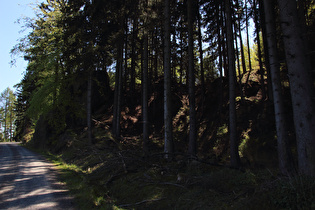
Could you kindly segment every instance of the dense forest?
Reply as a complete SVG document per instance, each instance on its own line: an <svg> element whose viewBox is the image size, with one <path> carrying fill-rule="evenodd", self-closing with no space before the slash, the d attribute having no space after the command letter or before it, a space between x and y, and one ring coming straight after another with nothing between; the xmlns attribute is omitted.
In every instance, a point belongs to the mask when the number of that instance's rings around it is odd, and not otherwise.
<svg viewBox="0 0 315 210"><path fill-rule="evenodd" d="M47 149L55 153L62 153L72 147L82 152L75 157L92 156L99 157L99 162L92 164L95 170L89 173L95 176L103 169L104 153L114 151L123 164L122 170L127 173L133 170L127 168L127 151L132 151L148 161L153 158L175 167L174 164L201 162L209 165L243 170L249 168L274 167L282 176L302 175L315 176L315 97L314 93L315 45L314 39L315 27L315 0L201 0L197 1L189 0L47 0L36 7L36 19L25 19L26 26L32 31L12 49L12 54L23 55L28 64L23 80L17 85L16 114L16 140L31 143L38 148ZM106 186L119 176L115 174L107 180Z"/></svg>

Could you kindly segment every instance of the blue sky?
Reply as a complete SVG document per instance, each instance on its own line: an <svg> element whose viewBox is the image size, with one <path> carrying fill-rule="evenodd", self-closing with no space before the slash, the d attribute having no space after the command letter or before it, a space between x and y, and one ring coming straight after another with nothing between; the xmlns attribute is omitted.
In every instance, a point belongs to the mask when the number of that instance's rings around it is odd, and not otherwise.
<svg viewBox="0 0 315 210"><path fill-rule="evenodd" d="M10 62L11 60L10 50L17 44L19 39L25 36L28 32L21 33L22 27L24 25L16 23L17 20L24 17L34 17L35 14L32 8L37 1L38 0L11 0L7 1L1 0L0 5L0 93L9 86L12 90L14 85L20 82L23 77L23 73L25 70L27 64L23 58L17 58L15 66L11 66Z"/></svg>

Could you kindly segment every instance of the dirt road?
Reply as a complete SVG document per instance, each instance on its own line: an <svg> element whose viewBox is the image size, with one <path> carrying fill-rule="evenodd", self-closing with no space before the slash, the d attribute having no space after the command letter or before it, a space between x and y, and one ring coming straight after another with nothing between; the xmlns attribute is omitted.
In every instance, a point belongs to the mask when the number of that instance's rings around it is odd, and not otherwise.
<svg viewBox="0 0 315 210"><path fill-rule="evenodd" d="M74 209L72 200L64 186L56 181L56 172L53 168L53 165L44 160L42 157L20 146L16 143L0 143L0 209Z"/></svg>

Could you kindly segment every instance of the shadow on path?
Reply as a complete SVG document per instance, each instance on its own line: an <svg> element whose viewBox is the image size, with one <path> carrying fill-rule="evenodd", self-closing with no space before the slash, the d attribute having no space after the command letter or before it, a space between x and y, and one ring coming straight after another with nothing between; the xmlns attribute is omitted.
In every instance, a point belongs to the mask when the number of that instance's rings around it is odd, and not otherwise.
<svg viewBox="0 0 315 210"><path fill-rule="evenodd" d="M20 146L16 143L0 143L0 209L74 209L73 200L68 194L69 194L63 185L57 182L56 177L56 172L53 167L55 167L46 161L40 156Z"/></svg>

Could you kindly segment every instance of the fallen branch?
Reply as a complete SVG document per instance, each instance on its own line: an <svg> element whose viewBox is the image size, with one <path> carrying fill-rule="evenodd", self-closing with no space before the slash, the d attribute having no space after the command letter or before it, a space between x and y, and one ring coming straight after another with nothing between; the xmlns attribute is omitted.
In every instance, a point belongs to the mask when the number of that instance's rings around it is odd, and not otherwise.
<svg viewBox="0 0 315 210"><path fill-rule="evenodd" d="M144 200L136 203L130 204L124 204L118 206L120 207L128 207L138 205L145 203L159 201L165 198L159 198L161 199L156 199Z"/></svg>
<svg viewBox="0 0 315 210"><path fill-rule="evenodd" d="M187 188L186 187L182 185L169 182L161 182L157 184L167 185L170 185L182 188L187 190Z"/></svg>
<svg viewBox="0 0 315 210"><path fill-rule="evenodd" d="M126 174L128 172L126 166L126 162L125 164L124 158L120 152L118 152L119 155L123 164L123 167Z"/></svg>
<svg viewBox="0 0 315 210"><path fill-rule="evenodd" d="M149 182L145 185L169 185L179 187L183 189L188 190L187 187L184 186L179 184L168 182Z"/></svg>

